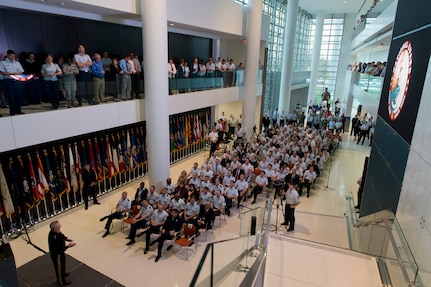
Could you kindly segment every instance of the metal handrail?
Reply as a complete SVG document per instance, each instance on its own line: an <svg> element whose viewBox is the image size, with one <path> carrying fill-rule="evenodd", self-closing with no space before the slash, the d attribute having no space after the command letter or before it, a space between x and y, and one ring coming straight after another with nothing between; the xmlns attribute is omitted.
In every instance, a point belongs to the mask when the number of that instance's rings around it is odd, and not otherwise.
<svg viewBox="0 0 431 287"><path fill-rule="evenodd" d="M351 226L356 227L361 227L369 225L376 225L383 222L385 224L385 228L388 234L389 239L392 245L396 259L401 269L405 282L409 283L409 286L416 286L414 280L410 279L406 268L403 261L392 231L390 224L390 220L386 217L379 218L375 218L370 220L354 223L353 217L351 221L352 222ZM353 251L353 246L349 231L349 246ZM350 231L348 216L346 216L346 221ZM350 196L346 196L346 200L350 200ZM404 235L400 234L400 238ZM413 261L415 259L412 257Z"/></svg>
<svg viewBox="0 0 431 287"><path fill-rule="evenodd" d="M393 237L391 226L390 228L389 220L386 218L382 218L383 221L388 232L389 238L391 242L392 246L398 262L400 266L405 282L409 283L410 284L414 284L414 281L410 280L408 273L405 267L401 258L401 255L397 247L394 236ZM408 286L412 286L414 285L410 285Z"/></svg>

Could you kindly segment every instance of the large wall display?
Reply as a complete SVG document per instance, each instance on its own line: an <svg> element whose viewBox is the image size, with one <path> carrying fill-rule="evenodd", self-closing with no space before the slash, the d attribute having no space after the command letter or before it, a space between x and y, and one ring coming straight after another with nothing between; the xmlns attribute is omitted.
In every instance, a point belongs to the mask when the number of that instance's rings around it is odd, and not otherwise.
<svg viewBox="0 0 431 287"><path fill-rule="evenodd" d="M422 1L416 0L399 0L394 27L394 31L388 58L385 78L382 90L375 133L368 170L366 178L360 212L361 217L382 210L390 210L396 213L402 186L418 111L423 91L423 87L429 61L431 49L431 28L429 15L423 12Z"/></svg>
<svg viewBox="0 0 431 287"><path fill-rule="evenodd" d="M383 85L378 114L410 145L412 137L426 73L431 50L431 45L429 40L430 34L430 29L426 29L405 36L401 36L392 40L391 46L388 59L385 80Z"/></svg>

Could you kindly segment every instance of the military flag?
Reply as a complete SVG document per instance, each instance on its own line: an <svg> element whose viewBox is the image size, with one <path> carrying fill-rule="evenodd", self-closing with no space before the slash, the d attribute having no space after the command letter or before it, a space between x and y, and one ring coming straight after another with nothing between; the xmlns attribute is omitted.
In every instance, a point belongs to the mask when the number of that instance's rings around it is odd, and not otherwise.
<svg viewBox="0 0 431 287"><path fill-rule="evenodd" d="M82 171L82 165L81 158L76 141L74 144L75 146L75 163L76 171L79 181L80 190L82 190L83 186Z"/></svg>
<svg viewBox="0 0 431 287"><path fill-rule="evenodd" d="M138 156L136 143L135 134L132 128L130 135L130 169L133 170L135 169L138 163ZM128 134L128 139L129 137L129 131Z"/></svg>
<svg viewBox="0 0 431 287"><path fill-rule="evenodd" d="M54 180L58 196L59 196L63 195L66 190L65 189L64 183L63 180L63 173L62 168L58 160L58 155L54 147L53 147L52 151L52 155L54 166L54 170L56 171L54 174Z"/></svg>
<svg viewBox="0 0 431 287"><path fill-rule="evenodd" d="M39 153L37 153L38 165L38 184L43 191L43 193L44 195L46 191L49 191L49 185L45 175L43 165L39 155Z"/></svg>
<svg viewBox="0 0 431 287"><path fill-rule="evenodd" d="M106 149L107 166L107 174L109 179L111 179L116 173L115 164L114 166L113 160L110 143L109 142L109 138L107 134L106 139L106 146L105 151Z"/></svg>
<svg viewBox="0 0 431 287"><path fill-rule="evenodd" d="M66 192L69 193L71 190L71 186L67 176L67 166L66 162L65 153L63 147L63 146L60 147L61 155L61 179L62 181Z"/></svg>
<svg viewBox="0 0 431 287"><path fill-rule="evenodd" d="M97 139L96 137L94 140L94 146L96 155L95 160L96 172L98 182L103 181L103 176L102 163L101 156Z"/></svg>
<svg viewBox="0 0 431 287"><path fill-rule="evenodd" d="M32 155L28 154L28 166L30 178L31 189L32 197L33 195L34 204L37 205L39 204L41 199L44 199L44 193L43 189L41 189L37 181L36 176L33 165L32 161L31 156Z"/></svg>
<svg viewBox="0 0 431 287"><path fill-rule="evenodd" d="M8 219L10 218L10 217L15 211L12 199L10 194L9 189L3 170L1 163L0 164L0 189L2 200L2 205L0 201L0 216L4 214L5 214Z"/></svg>
<svg viewBox="0 0 431 287"><path fill-rule="evenodd" d="M72 150L70 143L68 147L69 157L69 165L70 177L71 185L75 193L76 192L78 191L78 180L76 170L77 169L75 165L73 152L72 151Z"/></svg>
<svg viewBox="0 0 431 287"><path fill-rule="evenodd" d="M53 170L52 170L48 154L46 148L43 152L45 157L45 161L47 169L48 175L47 182L48 180L49 193L50 191L51 196L54 201L57 200L58 196L55 179L55 176Z"/></svg>

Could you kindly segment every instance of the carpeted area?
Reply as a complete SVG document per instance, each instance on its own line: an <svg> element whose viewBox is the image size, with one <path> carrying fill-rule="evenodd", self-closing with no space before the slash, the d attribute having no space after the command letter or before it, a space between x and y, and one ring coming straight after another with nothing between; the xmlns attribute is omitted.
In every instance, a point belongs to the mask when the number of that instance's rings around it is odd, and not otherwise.
<svg viewBox="0 0 431 287"><path fill-rule="evenodd" d="M52 287L57 286L53 265L49 253L35 259L20 267L17 270L20 287L43 287L47 286ZM117 287L124 286L95 270L66 254L66 272L70 272L70 275L66 278L73 283L68 286L91 287L99 286L102 287Z"/></svg>

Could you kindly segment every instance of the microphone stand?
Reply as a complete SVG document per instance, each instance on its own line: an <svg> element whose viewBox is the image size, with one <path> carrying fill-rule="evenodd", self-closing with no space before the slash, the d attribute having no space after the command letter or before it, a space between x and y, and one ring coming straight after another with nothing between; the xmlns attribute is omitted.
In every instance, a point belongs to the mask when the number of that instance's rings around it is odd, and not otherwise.
<svg viewBox="0 0 431 287"><path fill-rule="evenodd" d="M330 189L328 190L332 190L336 191L334 190L336 189L329 187L329 180L331 171L332 163L332 155L330 158L328 173L326 185L324 189L322 190L324 191Z"/></svg>
<svg viewBox="0 0 431 287"><path fill-rule="evenodd" d="M21 224L24 231L18 229L17 232L18 232L18 236L17 237L20 235L22 235L22 237L27 244L29 244L39 251L45 254L47 253L47 252L32 242L30 237L25 223L22 217L22 214L20 209L16 209L14 210L18 210L17 215L17 219L20 223Z"/></svg>

